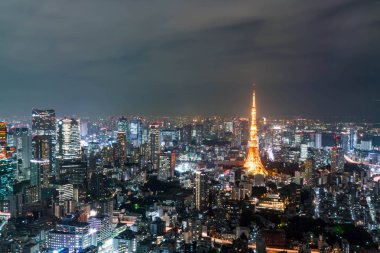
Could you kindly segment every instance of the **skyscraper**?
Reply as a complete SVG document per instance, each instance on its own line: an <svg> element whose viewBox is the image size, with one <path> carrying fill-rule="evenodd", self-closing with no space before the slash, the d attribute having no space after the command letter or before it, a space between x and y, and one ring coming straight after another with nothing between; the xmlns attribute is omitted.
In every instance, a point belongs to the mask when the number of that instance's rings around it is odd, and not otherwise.
<svg viewBox="0 0 380 253"><path fill-rule="evenodd" d="M247 157L245 161L244 167L247 168L247 169L250 174L257 175L255 174L267 175L268 173L262 163L260 159L259 153L257 133L256 114L255 88L255 85L253 88L252 107L251 114L251 118L250 137L248 143L248 152Z"/></svg>
<svg viewBox="0 0 380 253"><path fill-rule="evenodd" d="M130 121L129 135L129 139L133 146L134 147L140 147L140 146L142 143L142 123L141 119L137 118Z"/></svg>
<svg viewBox="0 0 380 253"><path fill-rule="evenodd" d="M32 149L31 172L31 185L37 187L40 196L40 191L41 187L49 187L49 177L52 166L52 155L53 151L52 146L52 140L51 136L44 135L42 136L34 136L32 140Z"/></svg>
<svg viewBox="0 0 380 253"><path fill-rule="evenodd" d="M78 119L74 119L72 118L68 124L67 123L69 130L69 137L68 150L68 154L70 158L76 158L80 157L81 153L81 147L80 140L81 142L80 129L80 120Z"/></svg>
<svg viewBox="0 0 380 253"><path fill-rule="evenodd" d="M10 197L12 196L13 192L13 188L16 170L17 168L16 162L12 159L0 159L0 211L3 212L9 212Z"/></svg>
<svg viewBox="0 0 380 253"><path fill-rule="evenodd" d="M149 139L150 155L150 159L154 167L154 168L158 168L159 164L160 146L160 133L159 124L151 124L149 128Z"/></svg>
<svg viewBox="0 0 380 253"><path fill-rule="evenodd" d="M159 157L159 166L158 177L159 179L164 181L168 179L171 175L170 169L171 170L170 152L166 153L162 152Z"/></svg>
<svg viewBox="0 0 380 253"><path fill-rule="evenodd" d="M44 135L55 136L56 132L56 128L55 123L56 119L55 112L54 110L47 110L33 109L32 114L32 135L35 136L40 136Z"/></svg>
<svg viewBox="0 0 380 253"><path fill-rule="evenodd" d="M122 117L118 119L117 128L118 126L118 132L123 132L126 136L128 133L128 129L129 129L128 125L128 121L127 118L123 117Z"/></svg>
<svg viewBox="0 0 380 253"><path fill-rule="evenodd" d="M49 151L45 151L49 154L49 165L50 169L49 173L56 174L55 170L56 166L55 161L56 163L56 118L54 110L48 110L32 109L32 138L39 136L39 137L44 136L45 140L49 139L50 144L49 145Z"/></svg>
<svg viewBox="0 0 380 253"><path fill-rule="evenodd" d="M66 118L58 121L58 129L57 133L58 145L58 157L65 159L72 159L79 158L81 154L81 148L80 143L81 139L80 130L80 121L72 118L70 119Z"/></svg>
<svg viewBox="0 0 380 253"><path fill-rule="evenodd" d="M6 122L0 122L0 159L2 159L6 158L7 154L7 129Z"/></svg>
<svg viewBox="0 0 380 253"><path fill-rule="evenodd" d="M315 134L315 148L317 149L321 149L322 147L322 134L318 132L318 133Z"/></svg>
<svg viewBox="0 0 380 253"><path fill-rule="evenodd" d="M63 180L67 180L69 183L81 188L84 187L84 183L85 183L88 176L87 166L87 162L79 160L65 160L60 163L59 168L59 178Z"/></svg>
<svg viewBox="0 0 380 253"><path fill-rule="evenodd" d="M126 162L126 136L125 132L121 131L118 131L117 134L116 146L115 159L119 164L122 168L123 167L125 162Z"/></svg>
<svg viewBox="0 0 380 253"><path fill-rule="evenodd" d="M175 168L176 164L176 153L173 149L171 152L170 159L170 177L174 177Z"/></svg>
<svg viewBox="0 0 380 253"><path fill-rule="evenodd" d="M340 171L344 169L344 150L341 148L334 147L332 150L331 157L331 171L333 172Z"/></svg>
<svg viewBox="0 0 380 253"><path fill-rule="evenodd" d="M349 137L350 135L349 142L349 146L350 150L354 150L356 148L358 135L357 136L357 131L351 128L350 130L349 128Z"/></svg>
<svg viewBox="0 0 380 253"><path fill-rule="evenodd" d="M22 174L23 179L30 179L30 170L31 148L31 136L29 131L27 127L14 127L16 128L11 128L11 130L14 141L13 141L16 149L17 155L17 159L19 162L18 167Z"/></svg>
<svg viewBox="0 0 380 253"><path fill-rule="evenodd" d="M307 144L301 144L300 147L300 161L305 161L308 157L308 148Z"/></svg>
<svg viewBox="0 0 380 253"><path fill-rule="evenodd" d="M200 171L196 171L195 174L195 205L197 210L201 212L205 211L207 209L208 199L208 192L207 175L204 173Z"/></svg>

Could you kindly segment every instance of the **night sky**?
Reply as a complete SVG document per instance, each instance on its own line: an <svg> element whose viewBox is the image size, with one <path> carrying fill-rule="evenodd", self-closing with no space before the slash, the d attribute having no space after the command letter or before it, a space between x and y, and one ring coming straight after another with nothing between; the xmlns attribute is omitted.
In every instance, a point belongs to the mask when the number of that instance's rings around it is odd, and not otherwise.
<svg viewBox="0 0 380 253"><path fill-rule="evenodd" d="M14 0L0 2L0 116L30 115L33 107L56 109L58 115L116 115L120 114L173 115L248 115L250 105L251 85L254 81L257 85L259 114L268 116L343 117L371 118L380 121L380 1L361 0L307 1L302 0L226 1L205 0L201 1L162 0L148 1L124 0L45 0Z"/></svg>

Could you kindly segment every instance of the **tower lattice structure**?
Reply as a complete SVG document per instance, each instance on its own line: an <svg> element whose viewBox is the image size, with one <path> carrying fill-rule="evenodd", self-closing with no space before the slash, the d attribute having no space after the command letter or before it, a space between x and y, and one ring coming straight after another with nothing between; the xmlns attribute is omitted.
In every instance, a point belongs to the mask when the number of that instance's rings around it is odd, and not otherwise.
<svg viewBox="0 0 380 253"><path fill-rule="evenodd" d="M255 84L253 87L253 97L251 115L250 137L248 143L248 152L244 165L244 167L248 170L249 174L258 175L256 174L268 175L268 173L261 161L260 158L258 145L257 128L256 113L255 88Z"/></svg>

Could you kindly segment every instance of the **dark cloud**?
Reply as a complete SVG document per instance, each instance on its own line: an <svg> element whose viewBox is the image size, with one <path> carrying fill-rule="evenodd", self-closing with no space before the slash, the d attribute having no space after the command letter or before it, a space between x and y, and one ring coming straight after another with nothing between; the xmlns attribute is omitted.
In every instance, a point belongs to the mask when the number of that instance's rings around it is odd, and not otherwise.
<svg viewBox="0 0 380 253"><path fill-rule="evenodd" d="M264 115L283 116L301 115L310 117L327 116L350 116L378 118L380 114L379 104L373 101L380 99L380 50L378 46L380 41L380 2L368 0L356 1L343 0L335 1L201 1L164 0L160 1L123 1L83 0L37 1L16 0L0 2L0 85L2 89L2 97L0 101L1 115L29 114L32 107L53 107L60 114L76 114L89 115L131 113L158 114L204 114L243 115L249 112L251 82L256 82L258 86L259 113Z"/></svg>

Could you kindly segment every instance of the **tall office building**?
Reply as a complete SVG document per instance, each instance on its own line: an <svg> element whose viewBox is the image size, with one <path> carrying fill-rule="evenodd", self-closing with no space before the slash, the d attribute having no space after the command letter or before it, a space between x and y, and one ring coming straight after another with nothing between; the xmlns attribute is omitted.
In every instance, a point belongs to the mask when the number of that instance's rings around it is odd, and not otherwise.
<svg viewBox="0 0 380 253"><path fill-rule="evenodd" d="M207 210L208 202L208 184L207 175L204 173L200 171L196 171L195 174L195 202L196 210L202 212L206 211Z"/></svg>
<svg viewBox="0 0 380 253"><path fill-rule="evenodd" d="M192 134L193 126L190 124L186 124L188 125L183 126L181 130L181 136L180 134L181 140L181 142L188 144L191 144L192 140Z"/></svg>
<svg viewBox="0 0 380 253"><path fill-rule="evenodd" d="M7 156L7 127L6 122L0 122L0 159L5 159Z"/></svg>
<svg viewBox="0 0 380 253"><path fill-rule="evenodd" d="M129 141L129 135L130 137L129 130L129 126L127 118L123 117L122 117L118 119L117 126L117 130L116 139L117 137L116 146L116 150L115 159L119 164L120 166L124 166L125 162L126 162L127 150L127 141Z"/></svg>
<svg viewBox="0 0 380 253"><path fill-rule="evenodd" d="M193 131L193 135L197 145L201 145L201 144L203 140L204 131L204 127L203 124L196 124L194 127Z"/></svg>
<svg viewBox="0 0 380 253"><path fill-rule="evenodd" d="M341 136L341 147L343 148L344 152L346 152L350 151L350 140L349 133L342 133Z"/></svg>
<svg viewBox="0 0 380 253"><path fill-rule="evenodd" d="M157 169L159 165L159 156L161 152L160 141L160 131L159 124L151 124L149 127L149 136L150 160L152 163L155 169Z"/></svg>
<svg viewBox="0 0 380 253"><path fill-rule="evenodd" d="M350 130L349 128L349 146L350 150L354 150L355 149L357 144L357 140L358 136L357 135L357 131L351 128Z"/></svg>
<svg viewBox="0 0 380 253"><path fill-rule="evenodd" d="M127 118L123 117L122 117L118 119L117 128L118 128L117 131L119 132L123 132L127 137L129 127L128 126L128 122Z"/></svg>
<svg viewBox="0 0 380 253"><path fill-rule="evenodd" d="M175 130L168 129L164 129L160 131L161 137L161 146L165 147L163 148L168 148L173 147L178 140L177 133Z"/></svg>
<svg viewBox="0 0 380 253"><path fill-rule="evenodd" d="M129 126L129 141L132 143L133 147L140 147L142 143L142 131L143 131L142 127L142 123L141 119L137 118L131 120Z"/></svg>
<svg viewBox="0 0 380 253"><path fill-rule="evenodd" d="M81 133L81 137L83 137L83 138L87 136L88 134L88 122L85 122L81 121L80 128Z"/></svg>
<svg viewBox="0 0 380 253"><path fill-rule="evenodd" d="M315 148L317 149L321 149L322 147L322 134L318 132L318 133L315 134Z"/></svg>
<svg viewBox="0 0 380 253"><path fill-rule="evenodd" d="M80 143L81 139L80 130L80 120L72 119L74 118L68 119L66 118L62 120L59 120L57 125L58 127L57 135L58 143L58 157L62 159L73 159L81 157L81 147Z"/></svg>
<svg viewBox="0 0 380 253"><path fill-rule="evenodd" d="M311 185L313 183L312 180L315 167L315 160L310 158L309 158L305 160L304 165L304 176L306 183L306 184Z"/></svg>
<svg viewBox="0 0 380 253"><path fill-rule="evenodd" d="M37 136L42 137L46 139L50 139L49 150L47 153L49 153L49 163L50 169L49 173L54 175L56 172L56 142L57 144L56 135L56 118L54 110L48 110L32 109L32 138Z"/></svg>
<svg viewBox="0 0 380 253"><path fill-rule="evenodd" d="M123 167L126 161L126 145L127 147L126 140L126 136L125 132L121 131L118 131L117 134L116 146L115 153L115 161L117 161L121 167Z"/></svg>
<svg viewBox="0 0 380 253"><path fill-rule="evenodd" d="M175 172L176 160L176 153L173 149L171 152L170 159L170 177L174 177Z"/></svg>
<svg viewBox="0 0 380 253"><path fill-rule="evenodd" d="M335 147L332 149L331 158L331 171L333 172L340 171L344 169L344 150L340 148Z"/></svg>
<svg viewBox="0 0 380 253"><path fill-rule="evenodd" d="M171 158L170 152L166 153L162 152L159 157L159 167L158 176L159 180L166 181L171 175L171 161L170 156Z"/></svg>
<svg viewBox="0 0 380 253"><path fill-rule="evenodd" d="M80 188L84 187L84 185L88 176L87 166L87 162L79 160L64 160L59 166L59 178L62 180L66 180L71 184L75 186L79 186Z"/></svg>
<svg viewBox="0 0 380 253"><path fill-rule="evenodd" d="M305 161L308 157L308 148L307 144L301 144L300 147L300 161Z"/></svg>
<svg viewBox="0 0 380 253"><path fill-rule="evenodd" d="M52 164L53 145L51 136L44 135L42 136L34 136L32 140L32 149L31 172L31 186L36 186L38 190L39 194L38 199L40 198L40 193L41 187L49 187L49 181Z"/></svg>
<svg viewBox="0 0 380 253"><path fill-rule="evenodd" d="M30 179L30 170L31 148L31 136L29 131L27 127L14 127L16 128L11 128L11 132L13 137L13 142L16 149L17 155L18 164L18 168L21 173L22 179Z"/></svg>
<svg viewBox="0 0 380 253"><path fill-rule="evenodd" d="M17 166L16 162L12 159L0 159L0 211L3 212L10 212L9 207L10 203L10 199L13 193L13 188Z"/></svg>

